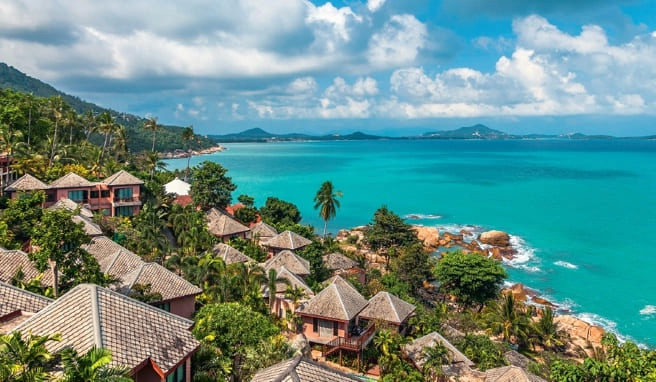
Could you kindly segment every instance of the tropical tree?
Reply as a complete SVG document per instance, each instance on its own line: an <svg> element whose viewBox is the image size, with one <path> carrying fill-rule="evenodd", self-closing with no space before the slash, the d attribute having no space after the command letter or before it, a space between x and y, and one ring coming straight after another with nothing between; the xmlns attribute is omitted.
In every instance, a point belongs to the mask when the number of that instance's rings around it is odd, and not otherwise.
<svg viewBox="0 0 656 382"><path fill-rule="evenodd" d="M155 152L156 133L162 130L163 126L157 123L157 117L150 116L144 123L143 127L145 130L152 131L152 147L150 151Z"/></svg>
<svg viewBox="0 0 656 382"><path fill-rule="evenodd" d="M565 344L563 340L567 334L558 328L558 324L554 320L554 314L552 308L547 306L543 310L542 315L538 321L534 326L538 341L545 349L550 350L562 348Z"/></svg>
<svg viewBox="0 0 656 382"><path fill-rule="evenodd" d="M527 346L532 329L532 321L530 317L523 308L523 304L518 304L511 292L503 296L501 304L494 302L489 305L483 312L483 323L487 326L489 333L496 335L501 334L503 340L521 346Z"/></svg>
<svg viewBox="0 0 656 382"><path fill-rule="evenodd" d="M52 376L47 370L48 365L53 359L53 355L46 349L46 344L51 341L57 341L61 340L60 334L42 336L29 334L24 337L20 331L15 331L9 334L0 336L0 380L5 381L25 382L44 381L50 380Z"/></svg>
<svg viewBox="0 0 656 382"><path fill-rule="evenodd" d="M187 147L187 164L184 177L185 182L188 178L190 166L190 160L192 156L192 151L190 143L196 138L194 133L193 126L190 125L182 130L181 137L183 142Z"/></svg>
<svg viewBox="0 0 656 382"><path fill-rule="evenodd" d="M444 374L442 370L442 365L450 363L450 354L447 348L440 343L435 342L432 346L424 348L422 352L424 363L422 366L422 372L428 381L438 381Z"/></svg>
<svg viewBox="0 0 656 382"><path fill-rule="evenodd" d="M326 234L328 221L336 216L337 209L340 208L340 202L339 200L343 195L341 191L335 191L331 181L325 181L317 192L314 198L314 209L319 209L319 215L324 221L323 237L325 238Z"/></svg>
<svg viewBox="0 0 656 382"><path fill-rule="evenodd" d="M396 253L400 247L414 244L419 242L415 232L410 225L405 223L400 217L389 210L386 206L382 206L374 214L372 223L370 223L365 232L365 239L372 250L381 252L385 256L388 267L391 256L396 256Z"/></svg>
<svg viewBox="0 0 656 382"><path fill-rule="evenodd" d="M506 365L507 363L503 353L509 349L506 345L493 342L488 335L474 334L470 333L463 337L456 340L453 344L466 356L476 364L478 369L482 371Z"/></svg>
<svg viewBox="0 0 656 382"><path fill-rule="evenodd" d="M98 167L101 167L103 165L104 155L108 146L111 134L116 130L118 125L114 119L108 111L104 111L98 118L98 123L97 130L104 134L104 139L102 147L98 161Z"/></svg>
<svg viewBox="0 0 656 382"><path fill-rule="evenodd" d="M59 125L61 119L62 119L64 111L64 102L62 96L54 96L49 99L49 108L53 115L54 123L53 134L51 142L51 148L49 160L49 165L52 165L54 159L57 142L57 138Z"/></svg>
<svg viewBox="0 0 656 382"><path fill-rule="evenodd" d="M62 351L61 359L63 370L63 375L62 382L131 382L130 371L127 367L122 367L110 366L112 359L112 355L110 350L103 348L98 348L94 346L85 353L81 355L73 348L67 348Z"/></svg>
<svg viewBox="0 0 656 382"><path fill-rule="evenodd" d="M264 205L260 209L260 213L262 220L269 224L276 226L285 225L293 225L299 223L301 220L301 215L297 206L292 203L273 197L268 197Z"/></svg>
<svg viewBox="0 0 656 382"><path fill-rule="evenodd" d="M232 192L238 187L232 181L231 177L226 176L227 171L224 167L217 163L209 161L205 161L192 169L192 179L190 193L195 205L199 206L204 210L208 210L211 208L225 209L232 202Z"/></svg>

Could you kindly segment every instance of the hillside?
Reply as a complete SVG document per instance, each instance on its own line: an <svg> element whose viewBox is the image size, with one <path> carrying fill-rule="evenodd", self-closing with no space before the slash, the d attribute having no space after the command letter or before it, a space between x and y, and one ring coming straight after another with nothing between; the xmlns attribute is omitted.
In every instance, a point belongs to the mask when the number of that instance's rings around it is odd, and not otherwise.
<svg viewBox="0 0 656 382"><path fill-rule="evenodd" d="M79 115L91 111L96 115L108 110L116 121L127 128L128 134L128 147L131 152L135 153L150 149L152 142L152 133L141 128L146 119L142 117L104 108L71 95L61 92L50 85L27 75L4 63L0 63L0 88L9 89L20 92L33 94L38 97L44 97L61 96ZM158 132L156 150L161 151L170 151L183 148L181 136L183 127L175 126L164 126L163 130ZM206 137L197 136L199 143L197 149L212 147L216 142ZM101 137L91 137L95 143L100 143Z"/></svg>
<svg viewBox="0 0 656 382"><path fill-rule="evenodd" d="M385 137L366 134L361 132L357 132L343 135L339 134L334 134L318 136L297 133L281 134L272 134L260 128L253 128L241 132L222 135L210 135L211 138L219 142L258 142L303 141L313 140L314 141L327 141L350 140L366 140L389 139Z"/></svg>

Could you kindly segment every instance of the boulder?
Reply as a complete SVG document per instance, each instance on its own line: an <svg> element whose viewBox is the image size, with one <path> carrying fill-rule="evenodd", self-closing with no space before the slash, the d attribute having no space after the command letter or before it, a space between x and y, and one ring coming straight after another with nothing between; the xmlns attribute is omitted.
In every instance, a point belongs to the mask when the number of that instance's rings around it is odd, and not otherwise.
<svg viewBox="0 0 656 382"><path fill-rule="evenodd" d="M514 248L510 247L494 247L490 249L490 256L494 258L495 259L499 260L503 259L512 260L517 253L517 252Z"/></svg>
<svg viewBox="0 0 656 382"><path fill-rule="evenodd" d="M481 243L494 246L502 247L506 247L510 245L510 237L507 233L500 231L493 230L491 231L484 232L479 235L478 239Z"/></svg>
<svg viewBox="0 0 656 382"><path fill-rule="evenodd" d="M569 344L573 345L571 351L572 353L576 354L578 350L582 350L586 353L588 357L594 357L595 349L601 347L601 339L605 332L603 328L595 325L591 325L584 321L573 316L567 315L563 315L554 317L554 322L557 324L559 329L567 333L570 338Z"/></svg>
<svg viewBox="0 0 656 382"><path fill-rule="evenodd" d="M432 251L436 250L439 246L440 240L439 230L434 227L414 226L413 228L415 231L419 240L423 242L425 248Z"/></svg>
<svg viewBox="0 0 656 382"><path fill-rule="evenodd" d="M551 308L556 307L556 305L545 299L540 297L534 296L530 299L534 302L541 305L546 306L553 307Z"/></svg>

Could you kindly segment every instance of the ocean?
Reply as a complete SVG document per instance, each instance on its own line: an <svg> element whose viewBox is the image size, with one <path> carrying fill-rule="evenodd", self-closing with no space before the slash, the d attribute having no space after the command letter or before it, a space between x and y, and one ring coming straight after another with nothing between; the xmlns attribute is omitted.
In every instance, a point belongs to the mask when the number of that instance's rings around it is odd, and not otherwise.
<svg viewBox="0 0 656 382"><path fill-rule="evenodd" d="M343 195L337 217L328 224L330 232L370 223L375 210L384 205L410 223L437 227L443 231L457 232L464 227L480 232L492 229L508 232L520 255L506 263L511 282L520 282L558 305L560 309L638 343L656 348L656 140L518 140L502 141L452 140L380 140L370 141L258 143L254 144L226 144L228 151L192 158L192 166L206 160L220 162L238 187L232 198L246 194L254 197L258 206L271 195L296 204L302 212L303 223L313 225L318 233L323 229L323 222L313 208L313 198L323 181L330 180ZM185 168L187 159L168 160L168 169Z"/></svg>

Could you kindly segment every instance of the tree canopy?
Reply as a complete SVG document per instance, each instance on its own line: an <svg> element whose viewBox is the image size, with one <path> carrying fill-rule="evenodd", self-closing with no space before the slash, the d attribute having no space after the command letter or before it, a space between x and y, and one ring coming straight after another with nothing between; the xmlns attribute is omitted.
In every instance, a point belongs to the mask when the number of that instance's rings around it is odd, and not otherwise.
<svg viewBox="0 0 656 382"><path fill-rule="evenodd" d="M381 252L387 259L388 263L390 258L400 247L415 244L419 242L416 235L411 225L405 223L402 218L391 211L385 206L381 206L374 214L372 223L370 223L365 233L365 239L372 250Z"/></svg>
<svg viewBox="0 0 656 382"><path fill-rule="evenodd" d="M228 170L216 162L204 161L192 169L190 194L195 204L206 210L213 208L225 209L232 202L232 192L236 190L237 186L232 183L232 179L226 175Z"/></svg>
<svg viewBox="0 0 656 382"><path fill-rule="evenodd" d="M265 203L265 205L260 208L260 213L262 220L269 224L276 226L285 225L291 225L298 224L301 220L301 215L297 206L292 203L273 197L268 197Z"/></svg>

